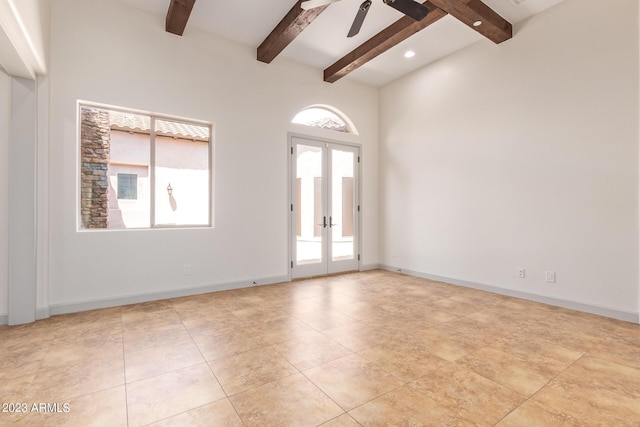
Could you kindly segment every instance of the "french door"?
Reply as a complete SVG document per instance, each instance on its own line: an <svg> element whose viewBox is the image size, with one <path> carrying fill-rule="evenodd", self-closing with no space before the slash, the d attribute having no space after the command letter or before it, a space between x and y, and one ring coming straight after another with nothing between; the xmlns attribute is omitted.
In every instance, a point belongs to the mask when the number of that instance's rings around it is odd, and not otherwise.
<svg viewBox="0 0 640 427"><path fill-rule="evenodd" d="M359 196L358 192L359 162L359 147L327 142L293 136L291 140L290 152L291 156L291 258L292 278L315 276L357 270L359 262Z"/></svg>

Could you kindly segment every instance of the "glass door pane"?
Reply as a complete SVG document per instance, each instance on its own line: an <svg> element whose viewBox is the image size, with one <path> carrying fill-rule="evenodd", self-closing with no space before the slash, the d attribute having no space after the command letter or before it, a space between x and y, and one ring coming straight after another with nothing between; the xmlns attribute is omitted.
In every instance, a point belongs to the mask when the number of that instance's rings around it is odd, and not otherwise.
<svg viewBox="0 0 640 427"><path fill-rule="evenodd" d="M296 144L296 199L294 204L296 209L295 215L296 223L296 265L318 264L323 262L323 236L325 232L326 217L323 204L324 193L323 172L323 150L319 146Z"/></svg>
<svg viewBox="0 0 640 427"><path fill-rule="evenodd" d="M331 212L330 216L331 238L331 261L353 260L355 256L354 237L355 218L356 212L355 193L354 166L355 154L351 151L346 151L333 148L331 152Z"/></svg>
<svg viewBox="0 0 640 427"><path fill-rule="evenodd" d="M293 136L291 155L291 217L292 278L305 277L357 270L359 266L358 245L358 179L359 173L358 148L341 144L319 141Z"/></svg>

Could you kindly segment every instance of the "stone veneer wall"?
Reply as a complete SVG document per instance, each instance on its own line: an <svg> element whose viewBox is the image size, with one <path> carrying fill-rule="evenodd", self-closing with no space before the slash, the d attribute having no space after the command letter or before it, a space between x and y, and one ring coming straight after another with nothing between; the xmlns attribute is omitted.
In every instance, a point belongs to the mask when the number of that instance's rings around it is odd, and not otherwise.
<svg viewBox="0 0 640 427"><path fill-rule="evenodd" d="M108 197L109 185L108 166L110 155L110 128L109 111L88 107L81 107L81 228L95 229L108 227Z"/></svg>

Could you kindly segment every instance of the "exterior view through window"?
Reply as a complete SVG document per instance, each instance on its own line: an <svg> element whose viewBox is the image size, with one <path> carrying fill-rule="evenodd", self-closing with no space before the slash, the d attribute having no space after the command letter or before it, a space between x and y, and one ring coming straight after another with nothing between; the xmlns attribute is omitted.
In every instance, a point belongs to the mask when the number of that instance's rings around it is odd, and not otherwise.
<svg viewBox="0 0 640 427"><path fill-rule="evenodd" d="M80 105L80 229L124 229L137 228L211 226L211 194L212 158L211 125L139 113L132 113L110 108Z"/></svg>
<svg viewBox="0 0 640 427"><path fill-rule="evenodd" d="M313 106L304 109L293 118L292 123L302 124L307 126L316 127L346 133L354 133L350 126L345 121L341 116L327 108L319 106Z"/></svg>

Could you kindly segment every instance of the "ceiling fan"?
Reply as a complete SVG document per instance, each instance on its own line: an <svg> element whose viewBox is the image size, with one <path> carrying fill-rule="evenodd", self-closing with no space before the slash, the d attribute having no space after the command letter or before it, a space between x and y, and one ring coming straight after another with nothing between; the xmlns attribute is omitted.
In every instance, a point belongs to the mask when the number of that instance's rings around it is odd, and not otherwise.
<svg viewBox="0 0 640 427"><path fill-rule="evenodd" d="M429 12L428 7L413 0L383 0L384 3L410 17L417 21L419 21L426 17ZM363 24L365 18L372 3L372 0L365 0L360 6L351 27L347 37L352 37L358 34ZM338 1L340 0L307 0L301 3L301 8L307 10L327 5Z"/></svg>

